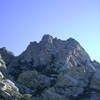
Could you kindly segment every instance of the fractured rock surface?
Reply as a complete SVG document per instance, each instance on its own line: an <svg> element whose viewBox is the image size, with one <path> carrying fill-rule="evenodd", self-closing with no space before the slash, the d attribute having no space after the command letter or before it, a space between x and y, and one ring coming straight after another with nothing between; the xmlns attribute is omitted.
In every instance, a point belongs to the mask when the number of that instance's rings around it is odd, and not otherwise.
<svg viewBox="0 0 100 100"><path fill-rule="evenodd" d="M69 38L68 40L64 40L64 41L53 37L49 35L44 35L42 39L39 43L35 42L31 42L27 48L23 53L16 57L9 51L5 48L1 48L0 51L0 85L1 97L3 100L7 100L7 98L10 100L100 100L100 64L96 61L92 61L87 53L75 39Z"/></svg>

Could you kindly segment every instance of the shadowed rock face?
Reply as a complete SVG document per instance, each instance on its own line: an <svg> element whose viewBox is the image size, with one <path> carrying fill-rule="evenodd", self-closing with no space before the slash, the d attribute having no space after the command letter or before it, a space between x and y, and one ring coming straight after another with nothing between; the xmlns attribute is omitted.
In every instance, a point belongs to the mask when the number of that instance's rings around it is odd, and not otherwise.
<svg viewBox="0 0 100 100"><path fill-rule="evenodd" d="M2 48L0 48L0 53L2 57L2 58L6 63L8 66L9 62L10 64L13 59L14 61L14 57L15 58L13 53L9 51L4 47Z"/></svg>
<svg viewBox="0 0 100 100"><path fill-rule="evenodd" d="M42 39L39 43L35 42L31 42L27 48L22 54L17 57L14 57L12 53L7 51L5 48L1 48L0 51L1 56L4 61L3 62L7 71L7 75L4 75L5 79L9 78L10 80L16 84L16 86L14 85L17 89L18 88L16 96L14 94L14 97L20 100L17 96L20 95L19 97L24 99L29 98L26 100L32 100L30 99L37 100L87 100L85 99L94 100L99 100L100 98L100 65L98 62L94 61L92 62L88 54L87 53L75 39L71 38L67 39L69 40L64 40L64 41L53 37L49 35L44 35ZM11 99L13 95L8 93ZM1 96L5 98L5 95ZM5 84L7 83L8 85L7 81Z"/></svg>

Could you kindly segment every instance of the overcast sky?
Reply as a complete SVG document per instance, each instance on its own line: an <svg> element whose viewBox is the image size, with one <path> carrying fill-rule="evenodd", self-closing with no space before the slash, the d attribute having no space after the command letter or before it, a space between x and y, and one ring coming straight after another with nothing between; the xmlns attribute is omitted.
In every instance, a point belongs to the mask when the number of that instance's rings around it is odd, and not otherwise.
<svg viewBox="0 0 100 100"><path fill-rule="evenodd" d="M26 48L30 41L39 41L42 37L45 34L49 34L55 37L66 40L70 37L72 37L79 41L80 43L85 49L89 54L92 59L95 59L100 62L100 0L0 0L0 47L7 47L7 48L15 53L15 55L19 55Z"/></svg>

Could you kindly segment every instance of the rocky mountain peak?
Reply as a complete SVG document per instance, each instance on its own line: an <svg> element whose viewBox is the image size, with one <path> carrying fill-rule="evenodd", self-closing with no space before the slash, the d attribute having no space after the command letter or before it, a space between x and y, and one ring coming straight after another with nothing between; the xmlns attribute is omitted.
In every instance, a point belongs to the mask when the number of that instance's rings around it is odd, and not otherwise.
<svg viewBox="0 0 100 100"><path fill-rule="evenodd" d="M48 43L52 43L53 41L53 37L51 35L47 34L45 35L44 35L41 41L41 42Z"/></svg>
<svg viewBox="0 0 100 100"><path fill-rule="evenodd" d="M80 46L80 45L74 38L70 38L68 39L67 40L67 45L73 46L74 47L78 45Z"/></svg>
<svg viewBox="0 0 100 100"><path fill-rule="evenodd" d="M9 95L9 100L38 100L89 100L100 100L100 64L96 61L91 61L91 60L88 54L84 49L75 39L71 38L67 39L68 40L63 40L55 38L47 34L48 35L44 35L41 41L37 43L38 42L30 42L30 43L27 48L23 53L16 57L13 56L6 48L2 48L0 49L0 53L2 57L0 57L0 86L0 91L2 91L4 100L8 100L8 93ZM3 72L5 72L5 70L2 71L3 68L5 68L7 72L7 74ZM10 88L8 87L5 88L4 86L10 86ZM7 78L11 79L11 81L7 79ZM6 61L6 66L5 64Z"/></svg>
<svg viewBox="0 0 100 100"><path fill-rule="evenodd" d="M86 52L76 40L72 38L69 38L69 39L65 41L55 38L51 37L53 36L48 35L44 35L42 39L39 43L35 42L31 42L29 46L27 48L18 58L22 59L22 61L26 61L28 62L33 61L34 63L33 67L34 66L41 65L46 65L50 64L51 60L52 62L52 57L55 57L55 64L63 63L64 64L67 66L76 66L77 64L84 63L87 61L88 63L90 60L90 58Z"/></svg>

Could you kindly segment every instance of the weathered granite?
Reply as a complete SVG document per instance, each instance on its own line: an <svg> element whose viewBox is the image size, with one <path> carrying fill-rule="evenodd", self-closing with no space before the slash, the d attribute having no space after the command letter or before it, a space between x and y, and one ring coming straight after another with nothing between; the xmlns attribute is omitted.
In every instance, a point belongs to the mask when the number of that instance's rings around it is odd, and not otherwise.
<svg viewBox="0 0 100 100"><path fill-rule="evenodd" d="M14 55L4 48L0 49L0 53L2 57L0 57L0 87L3 92L2 96L6 97L10 97L12 100L12 96L13 96L19 100L22 99L28 98L28 100L99 100L100 98L100 64L96 61L92 61L87 53L75 39L71 38L67 40L61 40L53 37L49 35L44 35L41 41L37 43L38 42L31 42L25 51L17 57L14 57ZM3 75L2 69L6 69L8 77L6 77L6 73L4 74ZM10 89L7 89L9 85ZM17 96L21 98L19 98L15 97Z"/></svg>

